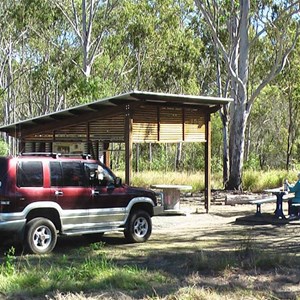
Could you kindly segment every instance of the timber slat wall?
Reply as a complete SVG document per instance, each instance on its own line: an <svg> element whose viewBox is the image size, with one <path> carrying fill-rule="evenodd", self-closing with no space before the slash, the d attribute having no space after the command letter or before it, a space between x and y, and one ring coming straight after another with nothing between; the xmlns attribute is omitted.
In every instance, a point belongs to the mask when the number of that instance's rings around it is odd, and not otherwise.
<svg viewBox="0 0 300 300"><path fill-rule="evenodd" d="M157 140L158 138L158 127L159 129L158 118L159 111L158 107L152 106L141 106L139 109L134 111L133 118L133 141L136 142L152 142Z"/></svg>
<svg viewBox="0 0 300 300"><path fill-rule="evenodd" d="M90 140L110 141L113 142L123 142L124 140L124 128L125 116L123 115L116 115L116 116L109 118L103 118L103 119L91 122L89 126L90 130L89 132L90 136Z"/></svg>
<svg viewBox="0 0 300 300"><path fill-rule="evenodd" d="M197 109L166 107L141 107L141 110L134 112L133 129L133 142L177 142L181 141L192 142L205 142L205 121L204 114L199 112Z"/></svg>
<svg viewBox="0 0 300 300"><path fill-rule="evenodd" d="M171 142L182 141L183 139L183 112L181 108L172 108L162 107L160 110L160 141L165 142Z"/></svg>
<svg viewBox="0 0 300 300"><path fill-rule="evenodd" d="M134 108L131 113L133 119L132 134L132 140L134 143L145 142L178 142L182 141L189 142L205 142L205 120L204 113L198 109L188 108L169 107L150 105L142 105ZM37 142L42 141L80 141L85 142L88 140L92 141L113 142L124 142L125 114L123 110L119 110L121 112L109 118L100 117L96 120L57 129L53 133L49 132L27 136L24 140Z"/></svg>
<svg viewBox="0 0 300 300"><path fill-rule="evenodd" d="M198 114L200 113L196 110L191 109L187 110L186 108L185 113L185 128L184 135L185 139L183 139L187 142L199 142L197 141L205 142L205 118L203 114Z"/></svg>

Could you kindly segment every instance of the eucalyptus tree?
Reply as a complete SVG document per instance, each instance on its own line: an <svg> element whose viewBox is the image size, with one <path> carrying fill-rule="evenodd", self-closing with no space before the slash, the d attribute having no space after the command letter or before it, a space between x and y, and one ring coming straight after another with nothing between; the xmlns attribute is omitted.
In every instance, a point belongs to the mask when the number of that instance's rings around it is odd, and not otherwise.
<svg viewBox="0 0 300 300"><path fill-rule="evenodd" d="M16 55L16 49L19 48L23 41L24 36L26 33L26 29L20 30L16 30L15 24L11 19L11 11L10 9L12 5L12 1L1 1L0 6L0 24L1 28L0 35L0 95L1 103L3 114L3 123L9 123L15 121L15 115L13 112L16 105L16 100L17 96L14 90L14 83L18 79L19 75L22 71L20 70L19 66L14 63Z"/></svg>
<svg viewBox="0 0 300 300"><path fill-rule="evenodd" d="M49 90L50 85L49 80L44 80L46 74L50 80L51 71L45 68L52 58L58 59L60 53L53 54L51 47L49 47L50 42L49 34L45 40L44 30L50 30L51 26L57 19L53 17L57 14L53 14L48 9L47 14L42 13L49 8L44 1L7 1L5 0L0 3L5 9L5 16L1 18L2 37L10 41L10 48L1 47L2 50L9 54L9 58L2 65L2 73L8 75L11 81L6 81L6 89L2 92L7 99L7 103L12 102L11 109L7 109L5 115L8 119L3 123L10 123L31 116L47 112L52 109L49 100L50 95ZM53 30L51 35L55 36Z"/></svg>
<svg viewBox="0 0 300 300"><path fill-rule="evenodd" d="M288 99L284 99L282 85L278 82L279 77L275 80L264 89L257 98L254 104L248 120L246 139L246 147L248 155L247 160L245 160L245 166L249 168L262 169L273 168L282 169L285 165L285 158L287 141L288 107Z"/></svg>
<svg viewBox="0 0 300 300"><path fill-rule="evenodd" d="M126 50L123 55L125 69L124 67L122 74L123 84L125 89L137 89L176 93L187 93L196 94L203 93L199 86L199 82L204 82L205 78L206 66L202 65L202 60L198 58L204 54L204 46L200 37L195 37L193 25L194 20L193 7L193 1L163 0L141 0L139 1L126 1L124 4L124 13L119 20L123 25L122 35L125 41L121 37L120 42L127 45ZM173 161L175 165L175 169L182 165L182 144L178 143L175 152L177 158ZM149 152L149 156L151 159L151 144L146 147L141 147L141 150L147 148ZM163 147L160 151L169 151L167 147ZM166 153L162 153L161 157L167 157Z"/></svg>
<svg viewBox="0 0 300 300"><path fill-rule="evenodd" d="M299 162L299 150L300 140L299 136L300 122L300 87L298 79L300 75L299 58L299 40L294 50L291 54L285 68L278 77L264 89L255 102L248 123L248 128L251 135L251 142L249 145L249 151L252 157L252 165L257 160L262 168L284 168L288 170L295 167Z"/></svg>
<svg viewBox="0 0 300 300"><path fill-rule="evenodd" d="M200 37L195 37L192 27L193 14L191 11L193 7L193 1L189 0L182 1L174 0L141 0L139 1L127 0L122 2L122 13L119 14L118 22L120 26L119 31L115 37L111 41L110 49L115 48L115 53L120 53L120 49L124 49L120 57L123 62L122 69L120 75L124 83L124 89L142 89L169 92L175 92L198 93L199 91L197 72L200 68L199 56L203 50L203 45Z"/></svg>
<svg viewBox="0 0 300 300"><path fill-rule="evenodd" d="M300 85L299 81L300 75L300 41L298 41L297 45L294 52L292 54L286 68L278 78L277 84L280 88L281 94L281 98L285 104L286 116L282 128L284 128L284 133L281 137L285 143L285 148L283 152L285 155L285 167L287 171L290 168L294 157L294 164L299 162L300 136L299 138L300 130Z"/></svg>
<svg viewBox="0 0 300 300"><path fill-rule="evenodd" d="M240 0L223 1L209 0L205 1L195 0L195 3L200 12L207 27L211 34L215 50L222 54L222 58L226 65L226 70L230 77L230 95L234 100L226 119L229 124L229 179L226 185L227 189L241 189L245 139L245 131L248 118L255 100L265 86L281 72L285 65L288 57L294 47L299 35L299 1L260 1ZM264 53L257 53L255 50L256 45L262 41L270 43L273 48L272 54L268 59L269 64L264 67ZM257 81L250 86L250 78L257 75L251 73L251 68L250 61L261 66L262 71ZM219 25L226 26L227 32L226 38L222 39L219 34ZM253 54L256 58L251 60Z"/></svg>
<svg viewBox="0 0 300 300"><path fill-rule="evenodd" d="M91 70L96 58L102 54L104 50L103 44L102 43L105 36L109 34L112 26L111 20L112 22L111 16L118 5L120 1L116 0L105 0L107 1L99 0L71 0L67 1L61 0L51 0L61 11L69 24L73 34L70 35L70 39L75 38L82 51L82 59L80 68L82 72L87 79L91 76ZM96 32L94 30L96 21L98 24ZM79 63L73 61L77 64Z"/></svg>

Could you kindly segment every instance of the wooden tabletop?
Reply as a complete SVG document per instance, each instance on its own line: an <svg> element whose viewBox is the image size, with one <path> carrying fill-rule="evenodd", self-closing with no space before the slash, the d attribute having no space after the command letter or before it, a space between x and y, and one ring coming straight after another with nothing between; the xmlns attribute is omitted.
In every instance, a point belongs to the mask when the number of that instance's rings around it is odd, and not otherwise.
<svg viewBox="0 0 300 300"><path fill-rule="evenodd" d="M264 192L269 193L274 193L272 194L279 193L286 193L287 195L288 191L283 191L283 190L282 186L281 188L277 188L269 189L264 190Z"/></svg>
<svg viewBox="0 0 300 300"><path fill-rule="evenodd" d="M192 189L192 186L184 185L179 185L163 184L154 184L156 185L151 185L151 188L164 189L173 189L184 190L188 190Z"/></svg>

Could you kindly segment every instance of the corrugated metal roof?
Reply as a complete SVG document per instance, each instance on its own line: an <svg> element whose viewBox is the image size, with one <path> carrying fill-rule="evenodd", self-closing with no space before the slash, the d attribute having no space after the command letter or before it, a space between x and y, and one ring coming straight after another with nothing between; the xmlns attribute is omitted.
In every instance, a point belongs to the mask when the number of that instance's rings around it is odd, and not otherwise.
<svg viewBox="0 0 300 300"><path fill-rule="evenodd" d="M101 111L106 109L136 102L159 103L183 105L199 106L211 108L227 104L234 100L227 98L204 96L184 95L176 94L158 93L139 91L131 91L133 92L126 93L111 97L109 97L86 104L63 110L38 117L6 125L0 127L0 131L6 132L10 132L19 127L26 128L40 124L50 123L54 121L57 121L74 116L79 116L90 112Z"/></svg>

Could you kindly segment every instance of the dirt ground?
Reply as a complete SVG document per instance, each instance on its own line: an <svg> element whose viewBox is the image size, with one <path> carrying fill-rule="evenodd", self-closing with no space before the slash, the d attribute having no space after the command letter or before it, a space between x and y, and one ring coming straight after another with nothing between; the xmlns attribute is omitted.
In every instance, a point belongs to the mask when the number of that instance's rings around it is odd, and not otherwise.
<svg viewBox="0 0 300 300"><path fill-rule="evenodd" d="M300 299L300 269L298 264L294 269L281 267L268 270L249 269L244 270L231 268L229 272L211 272L198 270L195 266L197 257L205 255L219 257L223 253L232 253L245 245L249 240L252 247L275 253L294 255L300 259L300 220L284 224L279 222L271 224L267 222L236 222L237 218L254 215L255 211L255 205L247 204L248 201L239 197L231 197L230 201L215 198L207 215L203 203L199 203L197 198L187 197L182 199L181 204L182 215L157 216L152 218L153 228L152 235L147 243L139 244L127 244L121 233L105 234L103 240L105 244L105 250L114 262L120 265L134 265L151 270L159 271L174 279L171 283L157 288L158 299L167 299L169 295L185 287L195 287L215 290L219 292L230 287L248 290L250 295L252 291L270 291L273 297L263 299ZM125 293L116 291L109 294L108 298L89 294L88 299L146 299L143 291L136 291ZM70 239L60 239L54 252L61 253L68 253L69 249L86 245L86 240L74 237ZM262 213L274 213L275 203L262 205ZM87 299L84 295L78 297L58 295L51 299ZM286 202L283 211L287 213ZM246 299L259 299L250 296Z"/></svg>
<svg viewBox="0 0 300 300"><path fill-rule="evenodd" d="M114 249L121 247L123 251L115 253L115 259L118 263L135 264L150 270L160 270L170 275L177 280L178 285L182 287L199 287L220 291L229 287L245 289L250 291L269 291L273 295L268 298L264 297L260 299L300 299L300 264L293 268L275 268L271 271L252 269L248 270L232 269L227 272L207 272L195 271L193 264L197 255L214 255L217 260L221 253L231 253L245 246L245 243L250 243L251 247L275 253L294 255L300 258L300 220L289 223L279 222L272 217L276 203L262 204L262 212L267 214L265 219L257 222L252 217L250 222L235 222L239 218L255 215L256 205L246 204L248 200L235 201L226 206L224 201L213 203L208 214L204 209L203 204L198 205L196 201L187 200L182 202L181 209L186 214L179 216L159 216L153 218L153 231L150 239L146 244L132 245L113 245ZM169 287L168 291L158 290L158 294L167 297L170 290L175 287ZM284 211L287 215L287 203L284 203ZM246 299L257 299L250 296ZM134 298L139 298L137 293ZM106 240L109 244L109 236Z"/></svg>

